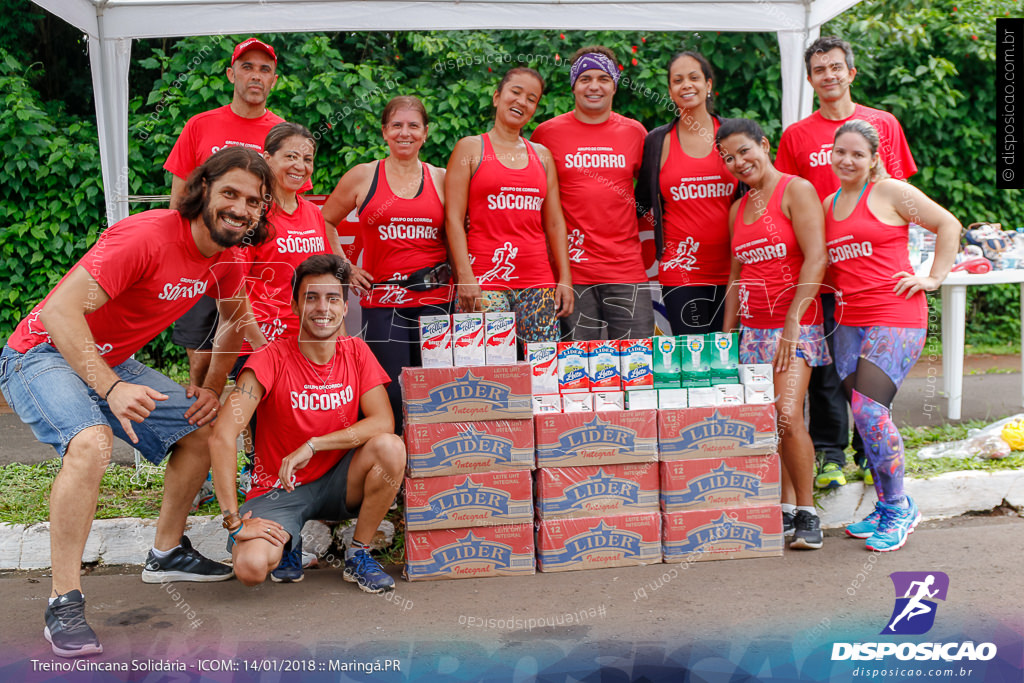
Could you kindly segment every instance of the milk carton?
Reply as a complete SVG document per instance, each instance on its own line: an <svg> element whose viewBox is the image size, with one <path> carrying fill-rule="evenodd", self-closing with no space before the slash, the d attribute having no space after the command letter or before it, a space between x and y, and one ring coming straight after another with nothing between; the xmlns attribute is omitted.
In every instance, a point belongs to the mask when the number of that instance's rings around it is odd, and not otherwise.
<svg viewBox="0 0 1024 683"><path fill-rule="evenodd" d="M627 410L658 409L658 390L647 389L643 390L626 391L626 406Z"/></svg>
<svg viewBox="0 0 1024 683"><path fill-rule="evenodd" d="M711 354L710 369L710 375L713 384L729 384L738 383L738 341L736 333L727 333L715 332L706 335L706 342L710 349Z"/></svg>
<svg viewBox="0 0 1024 683"><path fill-rule="evenodd" d="M739 381L745 386L752 386L762 388L773 386L774 376L774 372L772 364L743 364L738 367Z"/></svg>
<svg viewBox="0 0 1024 683"><path fill-rule="evenodd" d="M559 392L565 395L572 393L586 393L590 392L589 361L587 342L581 341L577 342L557 342L557 349L558 356L557 365Z"/></svg>
<svg viewBox="0 0 1024 683"><path fill-rule="evenodd" d="M537 522L537 568L543 572L551 572L661 563L660 523L661 519L659 513L637 513L631 514L548 520Z"/></svg>
<svg viewBox="0 0 1024 683"><path fill-rule="evenodd" d="M695 387L687 390L688 407L705 407L718 405L718 394L714 387Z"/></svg>
<svg viewBox="0 0 1024 683"><path fill-rule="evenodd" d="M715 405L740 405L745 403L744 385L739 384L717 384L711 387L715 394Z"/></svg>
<svg viewBox="0 0 1024 683"><path fill-rule="evenodd" d="M595 412L614 410L620 411L625 409L625 393L621 391L610 391L606 392L596 392L593 394L594 408Z"/></svg>
<svg viewBox="0 0 1024 683"><path fill-rule="evenodd" d="M485 364L484 341L484 313L457 313L452 316L452 341L454 362L454 366L473 366Z"/></svg>
<svg viewBox="0 0 1024 683"><path fill-rule="evenodd" d="M535 573L535 552L533 523L497 525L496 526L455 529L436 529L420 531L408 531L405 536L406 561L403 574L410 581L489 577L497 576L529 575Z"/></svg>
<svg viewBox="0 0 1024 683"><path fill-rule="evenodd" d="M663 409L684 408L688 407L688 389L661 389L657 390L658 398L658 408Z"/></svg>
<svg viewBox="0 0 1024 683"><path fill-rule="evenodd" d="M423 367L444 367L453 365L452 330L451 319L448 315L442 316L421 316L419 320L421 361Z"/></svg>
<svg viewBox="0 0 1024 683"><path fill-rule="evenodd" d="M534 415L553 413L562 413L562 396L558 394L536 394L532 396L533 404L533 411Z"/></svg>
<svg viewBox="0 0 1024 683"><path fill-rule="evenodd" d="M486 347L485 356L487 365L508 365L515 364L517 360L516 349L516 327L515 314L511 312L487 312L485 316L485 343Z"/></svg>
<svg viewBox="0 0 1024 683"><path fill-rule="evenodd" d="M652 338L629 340L618 340L617 345L619 358L621 379L624 390L639 389L650 389L654 387L653 363L653 351Z"/></svg>
<svg viewBox="0 0 1024 683"><path fill-rule="evenodd" d="M744 386L744 403L749 404L769 404L774 403L775 399L773 394L772 385L767 385L767 387L753 386Z"/></svg>
<svg viewBox="0 0 1024 683"><path fill-rule="evenodd" d="M694 561L783 556L783 537L780 505L767 505L761 507L713 509L663 513L663 539L664 561L688 563Z"/></svg>
<svg viewBox="0 0 1024 683"><path fill-rule="evenodd" d="M681 377L682 351L676 337L660 336L652 338L653 354L652 366L654 383L654 388L658 389L665 388L679 388L681 384Z"/></svg>
<svg viewBox="0 0 1024 683"><path fill-rule="evenodd" d="M621 385L618 351L614 341L589 341L588 346L588 363L591 388L591 392L606 391L620 391Z"/></svg>
<svg viewBox="0 0 1024 683"><path fill-rule="evenodd" d="M711 386L711 350L704 335L683 335L677 338L681 351L680 379L682 388Z"/></svg>
<svg viewBox="0 0 1024 683"><path fill-rule="evenodd" d="M559 390L557 367L557 342L534 342L527 344L527 361L530 365L532 375L531 386L533 395L557 394Z"/></svg>
<svg viewBox="0 0 1024 683"><path fill-rule="evenodd" d="M562 394L562 407L564 413L585 412L594 412L594 403L592 394Z"/></svg>

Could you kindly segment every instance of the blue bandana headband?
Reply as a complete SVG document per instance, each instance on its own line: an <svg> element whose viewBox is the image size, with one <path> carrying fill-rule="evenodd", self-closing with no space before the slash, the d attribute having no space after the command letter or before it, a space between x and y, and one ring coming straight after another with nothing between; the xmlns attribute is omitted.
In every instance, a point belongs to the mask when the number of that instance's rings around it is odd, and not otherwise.
<svg viewBox="0 0 1024 683"><path fill-rule="evenodd" d="M594 69L600 70L610 75L617 87L620 75L613 60L603 54L597 53L584 53L572 66L570 72L570 81L571 87L574 87L575 83L580 75L586 71Z"/></svg>

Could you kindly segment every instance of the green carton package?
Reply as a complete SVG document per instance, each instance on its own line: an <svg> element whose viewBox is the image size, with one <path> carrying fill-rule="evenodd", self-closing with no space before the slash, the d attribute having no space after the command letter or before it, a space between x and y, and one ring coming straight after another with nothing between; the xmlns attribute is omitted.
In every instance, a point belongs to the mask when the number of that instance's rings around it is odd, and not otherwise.
<svg viewBox="0 0 1024 683"><path fill-rule="evenodd" d="M710 366L710 374L712 385L739 383L738 366L738 339L736 333L725 333L717 332L706 334L706 343L710 348L711 355Z"/></svg>
<svg viewBox="0 0 1024 683"><path fill-rule="evenodd" d="M711 347L704 334L698 335L682 335L677 338L682 353L681 370L680 375L682 388L708 387L712 385L711 378L711 372L712 352Z"/></svg>
<svg viewBox="0 0 1024 683"><path fill-rule="evenodd" d="M652 365L655 389L668 388L681 388L680 375L682 360L682 351L676 337L666 336L656 336L652 338L653 361Z"/></svg>

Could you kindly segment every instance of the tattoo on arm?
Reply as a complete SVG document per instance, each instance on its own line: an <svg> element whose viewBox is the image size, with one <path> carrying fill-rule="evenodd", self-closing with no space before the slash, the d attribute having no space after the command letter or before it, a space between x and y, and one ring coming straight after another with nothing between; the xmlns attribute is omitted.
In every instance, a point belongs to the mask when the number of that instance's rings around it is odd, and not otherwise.
<svg viewBox="0 0 1024 683"><path fill-rule="evenodd" d="M248 384L237 385L237 383L233 388L231 393L239 393L243 395L247 396L255 400L259 400L257 396Z"/></svg>

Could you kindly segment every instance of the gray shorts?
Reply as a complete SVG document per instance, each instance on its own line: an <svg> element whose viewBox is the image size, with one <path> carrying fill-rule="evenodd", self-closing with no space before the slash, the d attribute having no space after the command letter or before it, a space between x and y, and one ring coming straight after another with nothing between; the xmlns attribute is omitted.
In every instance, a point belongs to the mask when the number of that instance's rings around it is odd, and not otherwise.
<svg viewBox="0 0 1024 683"><path fill-rule="evenodd" d="M352 449L330 470L322 477L314 481L297 487L292 491L276 489L246 501L240 507L239 513L243 516L251 510L253 516L279 523L293 539L300 537L302 528L309 519L320 519L336 521L358 517L358 510L349 510L346 504L348 471L356 449ZM229 537L227 548L231 552L233 542ZM284 550L291 550L291 539Z"/></svg>
<svg viewBox="0 0 1024 683"><path fill-rule="evenodd" d="M654 319L651 283L621 284L620 283L572 285L576 295L574 312L562 320L563 339L576 341L608 339L629 339L651 337L654 333Z"/></svg>

